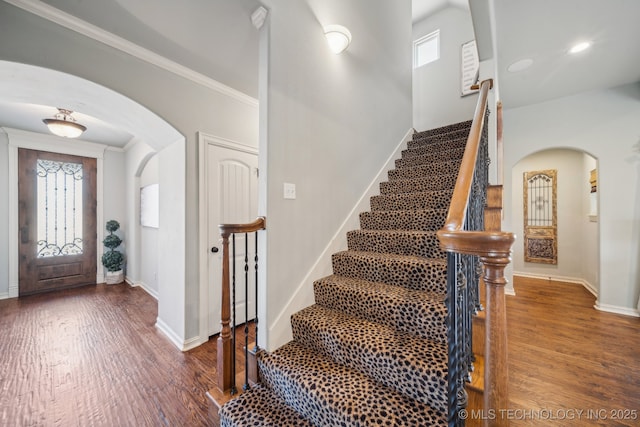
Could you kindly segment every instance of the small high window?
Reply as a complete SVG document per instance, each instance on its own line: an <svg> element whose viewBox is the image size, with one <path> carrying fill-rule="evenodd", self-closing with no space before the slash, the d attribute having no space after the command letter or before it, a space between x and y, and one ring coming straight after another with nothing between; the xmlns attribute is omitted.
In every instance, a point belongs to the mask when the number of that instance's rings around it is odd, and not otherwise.
<svg viewBox="0 0 640 427"><path fill-rule="evenodd" d="M414 69L424 65L439 59L439 30L437 30L415 41L414 42Z"/></svg>

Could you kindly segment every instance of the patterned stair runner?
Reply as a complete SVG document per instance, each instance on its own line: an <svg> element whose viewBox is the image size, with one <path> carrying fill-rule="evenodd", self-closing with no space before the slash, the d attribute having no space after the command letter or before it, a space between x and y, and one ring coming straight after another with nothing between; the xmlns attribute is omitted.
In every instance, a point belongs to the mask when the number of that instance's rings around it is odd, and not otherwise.
<svg viewBox="0 0 640 427"><path fill-rule="evenodd" d="M446 256L440 249L435 232L443 226L471 122L463 122L415 134L381 187L380 195L371 198L371 211L360 214L361 229L347 233L348 249L332 255L333 275L317 280L314 284L315 304L296 313L291 317L293 340L272 353L261 351L258 356L261 384L225 404L219 412L222 427L261 426L371 426L375 425L418 426L446 425L447 381L446 286Z"/></svg>

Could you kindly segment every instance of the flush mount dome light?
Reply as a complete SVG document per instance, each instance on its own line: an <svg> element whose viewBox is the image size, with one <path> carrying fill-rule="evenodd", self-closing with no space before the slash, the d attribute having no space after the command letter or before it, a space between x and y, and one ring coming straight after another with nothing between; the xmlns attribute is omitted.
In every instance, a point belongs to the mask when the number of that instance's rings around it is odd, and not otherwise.
<svg viewBox="0 0 640 427"><path fill-rule="evenodd" d="M43 121L54 135L69 138L76 138L82 134L86 129L86 127L76 122L76 120L70 115L74 112L66 109L58 108L59 112L55 116L55 118L43 119Z"/></svg>
<svg viewBox="0 0 640 427"><path fill-rule="evenodd" d="M591 47L591 42L587 41L586 41L575 44L571 47L568 52L571 54L576 54L580 52L584 51Z"/></svg>
<svg viewBox="0 0 640 427"><path fill-rule="evenodd" d="M350 31L346 27L339 25L328 25L324 27L325 35L330 48L333 53L338 54L345 50L349 45L352 39Z"/></svg>

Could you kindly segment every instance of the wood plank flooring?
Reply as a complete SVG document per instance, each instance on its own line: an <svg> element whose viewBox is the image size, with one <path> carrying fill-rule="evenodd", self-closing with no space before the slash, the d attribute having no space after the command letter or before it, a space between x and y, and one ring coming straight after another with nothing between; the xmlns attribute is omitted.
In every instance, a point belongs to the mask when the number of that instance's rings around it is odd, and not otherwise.
<svg viewBox="0 0 640 427"><path fill-rule="evenodd" d="M218 417L209 413L210 404L204 393L215 385L215 341L184 353L177 350L154 326L157 314L157 302L139 288L131 288L126 285L99 285L0 301L0 426L216 426ZM510 417L512 426L638 426L640 415L633 416L631 411L640 409L640 319L596 311L593 307L595 298L579 285L541 280L515 278L516 297L507 296L510 369ZM616 415L626 419L612 419Z"/></svg>
<svg viewBox="0 0 640 427"><path fill-rule="evenodd" d="M215 383L215 345L214 340L189 352L181 352L154 326L157 315L157 302L140 288L132 288L125 284L91 286L56 292L0 301L0 426L206 426L215 424L208 416L208 401L204 395Z"/></svg>
<svg viewBox="0 0 640 427"><path fill-rule="evenodd" d="M640 318L611 314L594 309L595 297L580 285L544 280L515 277L514 282L516 296L507 296L509 369L510 417L512 426L640 426Z"/></svg>

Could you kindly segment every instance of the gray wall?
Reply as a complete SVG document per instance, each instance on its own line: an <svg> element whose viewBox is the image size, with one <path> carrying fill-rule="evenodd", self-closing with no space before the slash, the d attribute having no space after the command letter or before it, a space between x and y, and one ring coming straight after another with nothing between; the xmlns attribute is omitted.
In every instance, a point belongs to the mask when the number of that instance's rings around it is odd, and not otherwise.
<svg viewBox="0 0 640 427"><path fill-rule="evenodd" d="M515 274L521 274L576 281L584 284L596 292L598 288L597 277L598 256L597 239L597 224L589 220L589 204L590 188L588 171L595 168L595 159L581 151L564 149L551 149L531 154L515 164L511 170L511 206L512 232L521 237L513 247L513 267ZM557 238L558 260L557 265L524 262L523 203L523 173L547 169L555 169L557 173Z"/></svg>
<svg viewBox="0 0 640 427"><path fill-rule="evenodd" d="M0 132L0 242L8 242L9 238L9 207L8 198L9 179L8 144L8 137L4 132ZM9 249L7 244L0 244L0 299L9 297Z"/></svg>
<svg viewBox="0 0 640 427"><path fill-rule="evenodd" d="M598 173L599 212L597 225L599 230L599 292L597 306L602 309L637 315L636 305L640 291L640 189L640 155L639 151L640 123L640 84L636 83L606 90L589 92L529 106L504 111L505 171L511 171L517 162L532 153L551 148L570 148L584 151L597 159ZM508 207L514 206L511 179L506 179L505 184L505 229L512 230L518 226L514 211Z"/></svg>
<svg viewBox="0 0 640 427"><path fill-rule="evenodd" d="M261 209L268 219L265 291L268 297L267 326L274 338L268 341L270 348L282 342L289 329L290 296L300 287L313 285L301 281L364 191L411 126L411 1L269 0L270 20L262 36L261 91ZM188 342L198 335L199 317L197 161L197 131L201 131L252 146L258 141L257 108L191 82L3 3L0 3L0 59L48 67L93 81L133 99L170 123L186 139L162 148L154 141L141 141L159 151L160 187L176 189L167 199L161 191L161 224L172 224L171 232L159 237L159 277L166 281L159 283L159 325L177 342ZM347 26L353 34L353 43L345 53L336 56L329 51L321 27L332 22ZM128 226L135 217L134 192L127 176ZM282 200L282 183L297 184L297 200ZM136 168L127 157L127 175Z"/></svg>
<svg viewBox="0 0 640 427"><path fill-rule="evenodd" d="M335 0L272 0L265 2L271 9L268 39L263 48L268 50L268 91L259 99L267 114L266 137L259 148L268 168L263 187L266 197L261 203L262 213L267 215L267 325L270 335L267 347L277 347L290 337L289 315L298 307L311 304L314 300L294 301L299 288L312 288L312 282L302 280L316 262L331 262L317 259L369 184L411 126L411 1L357 0L346 2ZM338 56L330 52L323 33L323 25L340 23L351 30L353 40L348 49ZM297 187L297 200L283 200L283 182L295 183Z"/></svg>
<svg viewBox="0 0 640 427"><path fill-rule="evenodd" d="M257 142L257 106L228 96L175 75L14 7L4 2L0 2L0 59L36 65L57 70L92 81L124 95L147 108L168 122L185 138L185 142L176 141L177 147L170 148L171 153L164 156L163 170L179 170L184 173L164 188L173 188L175 200L184 200L182 204L167 204L168 223L173 225L168 248L176 247L173 255L182 259L163 265L168 269L165 289L169 292L164 298L160 287L159 318L172 331L174 341L185 342L199 335L199 322L198 300L199 294L197 244L198 229L197 172L197 132L201 131L254 146ZM143 141L155 149L162 150L157 141ZM88 98L87 103L97 101ZM0 266L6 262L0 259Z"/></svg>
<svg viewBox="0 0 640 427"><path fill-rule="evenodd" d="M159 229L145 226L140 226L140 232L141 248L144 248L140 255L140 272L139 279L143 287L152 295L157 297L158 293L158 247ZM159 180L159 166L158 157L154 156L146 164L140 176L140 188L153 184L158 184Z"/></svg>
<svg viewBox="0 0 640 427"><path fill-rule="evenodd" d="M415 69L413 75L413 126L419 131L472 119L477 99L477 94L461 97L460 79L461 53L461 45L474 39L473 25L469 11L451 6L413 25L413 40L416 40L438 29L440 30L440 59L436 61Z"/></svg>

